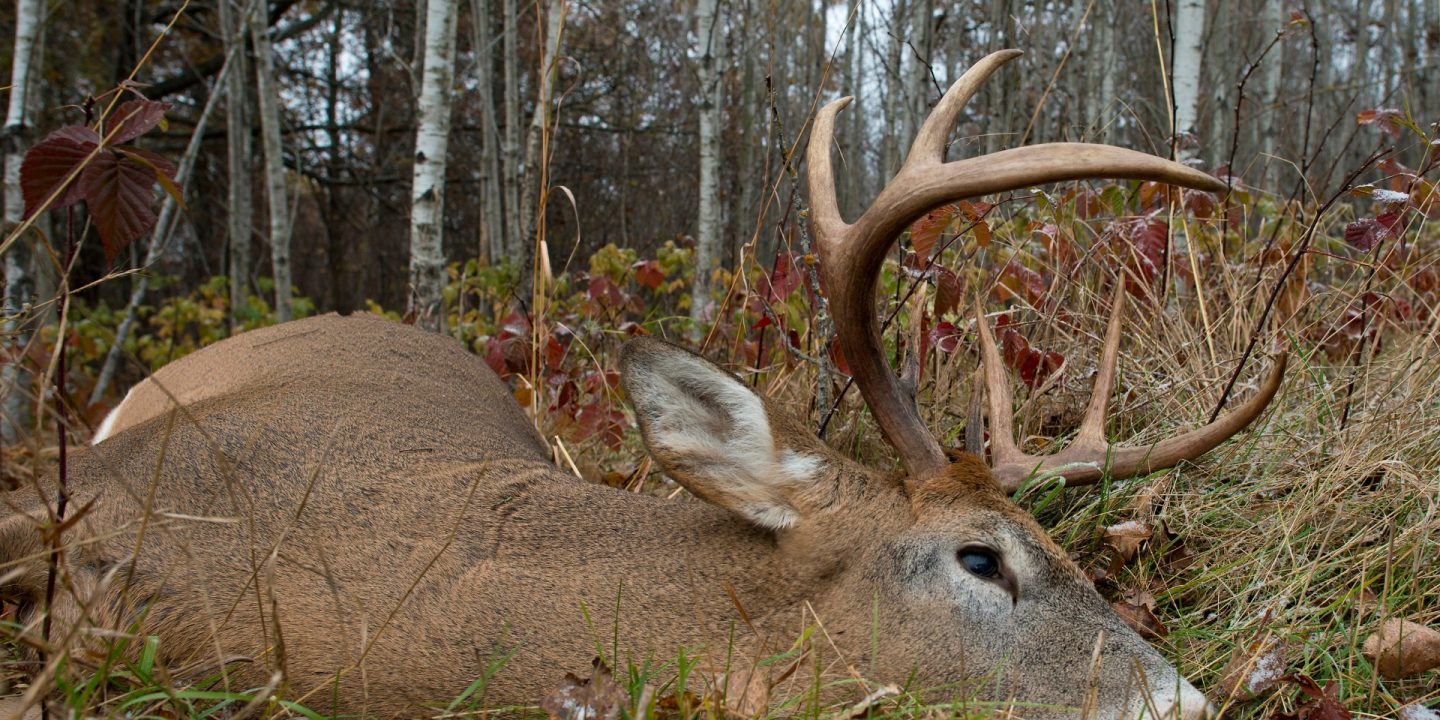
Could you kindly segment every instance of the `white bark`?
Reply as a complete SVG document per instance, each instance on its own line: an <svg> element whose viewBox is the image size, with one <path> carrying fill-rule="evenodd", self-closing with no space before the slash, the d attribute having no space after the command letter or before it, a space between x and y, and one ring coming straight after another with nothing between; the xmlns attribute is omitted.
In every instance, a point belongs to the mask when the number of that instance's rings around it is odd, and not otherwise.
<svg viewBox="0 0 1440 720"><path fill-rule="evenodd" d="M4 151L4 194L3 237L23 221L24 206L20 183L20 167L32 134L30 111L32 83L36 78L35 67L41 57L39 37L43 6L39 0L18 0L8 107L3 131ZM35 281L32 263L35 233L31 232L14 242L5 255L5 285L3 301L5 352L7 356L20 357L30 338L26 307L34 301ZM21 362L4 363L0 373L0 436L7 443L15 443L20 428L29 424L31 375Z"/></svg>
<svg viewBox="0 0 1440 720"><path fill-rule="evenodd" d="M275 311L277 319L282 322L293 318L291 258L285 170L283 162L278 87L275 74L273 52L268 32L268 13L264 4L252 10L249 15L250 35L256 58L255 67L256 83L261 124L269 218L272 267L275 289Z"/></svg>
<svg viewBox="0 0 1440 720"><path fill-rule="evenodd" d="M697 333L702 322L707 316L707 307L710 303L710 278L723 249L721 242L722 229L719 167L721 150L722 115L724 95L723 68L725 52L723 23L719 17L718 0L699 0L696 13L698 63L697 70L701 100L699 115L699 194L696 243L696 270L692 287L691 316L696 322L692 329Z"/></svg>
<svg viewBox="0 0 1440 720"><path fill-rule="evenodd" d="M1179 0L1175 19L1176 47L1173 62L1173 77L1175 104L1174 115L1174 131L1178 133L1196 133L1198 122L1198 107L1202 74L1201 67L1205 18L1205 0ZM1182 152L1183 156L1193 156L1193 149Z"/></svg>
<svg viewBox="0 0 1440 720"><path fill-rule="evenodd" d="M253 209L251 165L253 157L250 114L247 101L249 70L249 60L245 47L246 23L237 19L233 0L218 0L222 36L226 47L228 70L223 87L226 98L226 128L228 179L227 200L228 207L227 220L229 276L230 324L232 333L239 328L238 312L247 306L252 276L251 253L253 230Z"/></svg>
<svg viewBox="0 0 1440 720"><path fill-rule="evenodd" d="M456 0L430 0L425 19L424 59L420 97L417 106L418 123L411 193L410 310L419 326L439 332L445 324L441 305L445 281L445 256L443 246L443 227L446 161L450 131L456 32L455 28Z"/></svg>

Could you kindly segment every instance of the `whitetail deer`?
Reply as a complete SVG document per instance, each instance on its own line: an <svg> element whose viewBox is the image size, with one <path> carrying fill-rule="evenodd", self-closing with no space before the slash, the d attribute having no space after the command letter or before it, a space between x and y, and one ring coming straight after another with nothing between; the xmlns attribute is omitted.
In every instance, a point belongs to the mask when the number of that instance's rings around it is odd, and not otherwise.
<svg viewBox="0 0 1440 720"><path fill-rule="evenodd" d="M706 359L655 340L633 340L622 353L623 380L649 451L666 473L704 502L667 500L582 482L551 464L549 450L488 366L453 341L376 318L327 316L245 333L177 361L131 391L102 440L72 461L72 507L89 510L67 533L51 645L74 647L77 626L159 638L159 660L183 681L225 672L229 687L261 686L281 667L287 694L322 712L410 716L447 701L495 666L482 697L486 706L530 704L601 651L615 660L668 659L683 646L727 674L728 702L757 709L785 663L758 665L756 659L787 648L807 623L820 623L807 667L904 683L933 699L992 697L1023 717L1200 718L1208 713L1206 699L1114 614L1067 555L1006 493L1034 471L1057 469L1073 483L1141 473L1199 455L1255 419L1278 388L1281 362L1250 401L1216 423L1146 450L1110 449L1100 434L1118 343L1118 314L1111 322L1093 400L1073 449L1049 459L1020 455L1011 438L1009 392L983 319L979 334L990 390L994 470L972 455L949 464L884 363L875 322L873 285L889 242L915 218L940 202L1064 179L1106 176L1147 179L1215 191L1224 187L1204 174L1136 152L1087 144L1038 146L944 164L944 137L979 84L1014 53L988 56L956 82L922 129L901 172L853 226L837 213L829 153L839 101L818 114L808 156L814 220L840 338L865 399L905 465L902 478L865 468L829 448L807 427ZM0 532L4 597L20 606L23 642L37 646L54 487L12 490Z"/></svg>

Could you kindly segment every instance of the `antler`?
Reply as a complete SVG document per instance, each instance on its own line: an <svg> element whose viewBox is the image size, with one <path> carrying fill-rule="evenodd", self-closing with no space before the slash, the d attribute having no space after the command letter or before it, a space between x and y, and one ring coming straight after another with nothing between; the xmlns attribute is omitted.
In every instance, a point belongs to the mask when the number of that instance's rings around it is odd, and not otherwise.
<svg viewBox="0 0 1440 720"><path fill-rule="evenodd" d="M1061 474L1069 486L1095 483L1107 473L1117 479L1149 473L1201 456L1248 425L1260 415L1278 390L1286 370L1288 354L1280 354L1258 392L1238 408L1201 427L1149 446L1121 447L1109 444L1104 433L1104 422L1115 377L1125 296L1124 281L1116 281L1116 286L1109 323L1091 396L1076 436L1066 448L1052 455L1038 456L1022 453L1014 440L1012 400L1009 385L992 333L977 299L974 310L980 342L980 353L989 405L992 473L1005 492L1013 492L1031 475Z"/></svg>
<svg viewBox="0 0 1440 720"><path fill-rule="evenodd" d="M1018 148L950 163L944 161L946 140L966 103L997 68L1022 53L1010 49L986 56L953 84L922 126L902 167L855 224L847 224L839 214L830 155L836 114L853 100L850 96L830 103L817 114L807 154L812 223L841 348L864 397L888 441L897 449L912 487L947 465L942 449L920 419L912 399L903 392L884 358L874 302L876 278L893 239L928 210L943 203L1051 182L1093 178L1124 178L1152 180L1215 192L1225 191L1225 185L1209 175L1154 156L1110 146L1078 143L1057 143Z"/></svg>

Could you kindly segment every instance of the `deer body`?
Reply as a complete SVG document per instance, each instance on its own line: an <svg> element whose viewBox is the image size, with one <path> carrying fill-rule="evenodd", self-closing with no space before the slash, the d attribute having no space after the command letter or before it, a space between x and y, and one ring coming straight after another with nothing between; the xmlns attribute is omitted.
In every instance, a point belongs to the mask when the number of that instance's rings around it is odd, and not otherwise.
<svg viewBox="0 0 1440 720"><path fill-rule="evenodd" d="M1199 719L1210 713L1206 699L1110 610L1081 571L1008 494L1040 467L1082 484L1106 475L1135 475L1199 456L1257 417L1280 384L1283 358L1253 398L1210 424L1147 448L1112 447L1102 423L1118 351L1123 293L1117 291L1094 394L1072 448L1043 458L1022 454L1012 438L1010 393L982 314L975 333L988 389L994 472L973 454L950 464L884 361L874 304L875 275L895 234L937 203L1067 178L1133 177L1216 191L1225 186L1202 173L1139 153L1092 145L1036 146L944 163L944 138L980 82L1016 53L995 53L961 76L925 123L900 174L853 225L839 218L828 149L841 100L817 114L807 161L814 227L838 335L857 384L906 470L898 477L868 470L829 448L806 427L709 360L655 340L632 340L622 353L622 380L651 457L697 499L668 501L584 483L553 466L545 443L486 364L451 340L371 317L320 317L247 333L187 356L132 390L96 444L75 461L68 477L83 520L65 533L63 584L53 607L59 646L76 626L159 636L165 665L210 677L226 658L232 688L265 685L281 667L286 694L322 711L385 716L414 715L454 697L495 666L481 701L485 707L531 703L601 652L617 663L667 663L682 647L719 678L730 704L757 712L786 664L760 661L788 649L808 626L819 626L796 677L854 677L904 683L928 700L990 697L1026 718ZM32 637L46 590L47 508L54 486L11 491L0 527L0 594L17 605Z"/></svg>
<svg viewBox="0 0 1440 720"><path fill-rule="evenodd" d="M131 399L164 387L206 394L181 412L134 418L118 434L77 457L71 471L72 508L99 498L72 542L92 529L102 542L77 546L68 559L83 584L106 585L102 625L123 631L139 620L139 635L160 635L162 656L173 669L216 657L247 656L255 661L231 666L241 687L263 684L274 666L277 623L293 690L306 691L359 662L367 641L374 641L364 664L341 678L341 710L403 713L456 696L496 658L518 648L486 700L530 704L558 683L567 669L583 670L619 622L620 638L638 648L698 646L702 638L722 637L737 618L726 584L759 611L794 601L804 577L766 573L775 542L730 513L705 503L671 502L585 483L551 465L543 442L490 369L452 340L372 317L329 316L247 333L165 368ZM132 554L154 476L152 515L123 606L109 607L129 569L104 577ZM3 526L6 540L31 544L34 527L26 518L10 517ZM310 700L328 711L328 694Z"/></svg>

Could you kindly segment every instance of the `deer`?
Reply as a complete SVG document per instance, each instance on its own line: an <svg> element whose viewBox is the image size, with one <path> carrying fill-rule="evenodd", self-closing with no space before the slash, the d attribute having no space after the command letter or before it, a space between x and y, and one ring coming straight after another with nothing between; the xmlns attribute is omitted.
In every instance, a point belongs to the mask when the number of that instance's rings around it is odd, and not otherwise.
<svg viewBox="0 0 1440 720"><path fill-rule="evenodd" d="M901 170L853 224L840 217L830 156L836 116L850 98L829 103L815 118L806 161L812 223L839 341L861 394L900 462L900 471L867 468L825 444L806 422L701 355L652 338L631 339L621 351L621 381L650 457L693 497L670 499L584 482L552 462L552 450L487 363L452 339L371 315L320 316L238 334L162 368L130 391L90 446L74 451L68 473L71 516L55 556L60 583L45 608L57 489L53 479L7 492L0 528L0 594L16 608L18 643L85 662L84 643L158 637L156 657L176 682L209 681L228 688L267 688L321 712L387 718L432 713L481 679L485 707L528 707L594 658L665 663L679 648L704 661L729 706L763 714L782 676L800 666L852 678L826 688L858 694L867 682L900 682L928 702L980 697L1018 717L1197 720L1215 712L1205 696L1113 612L1073 560L1010 495L1043 474L1074 485L1142 475L1199 457L1259 418L1280 387L1286 365L1282 354L1252 396L1213 422L1144 448L1110 444L1103 429L1118 356L1123 292L1115 297L1091 400L1073 444L1054 456L1027 456L1015 442L1009 381L983 313L974 318L990 413L990 464L974 453L947 457L882 354L874 294L877 273L894 238L923 213L943 203L1055 181L1104 177L1143 179L1218 193L1225 186L1205 173L1140 152L1093 144L1042 144L947 163L944 144L965 104L991 74L1019 52L986 56L955 82L923 125ZM822 629L793 661L774 662L814 625ZM53 621L48 644L39 629L47 612Z"/></svg>

